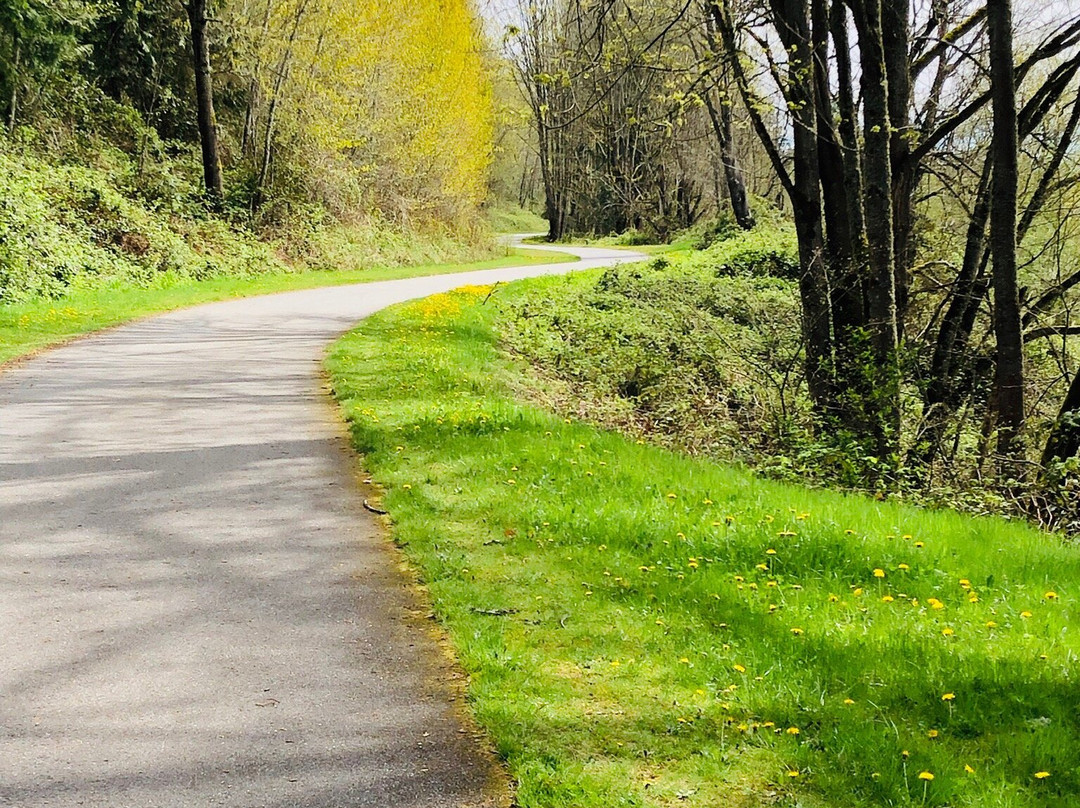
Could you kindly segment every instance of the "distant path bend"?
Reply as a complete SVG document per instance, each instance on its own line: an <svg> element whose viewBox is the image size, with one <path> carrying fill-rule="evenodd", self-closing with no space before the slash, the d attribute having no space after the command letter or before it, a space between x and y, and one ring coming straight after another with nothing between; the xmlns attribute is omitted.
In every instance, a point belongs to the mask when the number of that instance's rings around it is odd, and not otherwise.
<svg viewBox="0 0 1080 808"><path fill-rule="evenodd" d="M418 808L493 804L492 766L457 716L448 666L429 631L406 616L414 602L373 517L363 511L352 457L321 385L320 364L327 344L362 318L390 304L474 283L490 283L606 265L641 257L610 250L559 247L582 257L581 263L533 266L284 293L181 310L83 339L0 374L0 806L123 808Z"/></svg>

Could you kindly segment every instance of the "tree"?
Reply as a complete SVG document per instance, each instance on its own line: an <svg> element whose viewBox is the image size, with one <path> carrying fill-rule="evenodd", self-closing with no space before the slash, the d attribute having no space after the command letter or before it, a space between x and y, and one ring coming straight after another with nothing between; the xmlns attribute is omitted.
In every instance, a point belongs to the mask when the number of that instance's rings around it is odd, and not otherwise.
<svg viewBox="0 0 1080 808"><path fill-rule="evenodd" d="M189 0L185 6L189 20L195 79L197 111L205 189L212 204L219 205L224 195L221 162L218 141L218 129L214 106L213 85L208 30L207 0Z"/></svg>
<svg viewBox="0 0 1080 808"><path fill-rule="evenodd" d="M995 365L995 390L998 436L998 452L1005 460L1013 460L1022 453L1021 432L1024 419L1024 390L1023 345L1017 274L1016 244L1018 165L1018 136L1013 63L1011 0L987 0L989 34L993 115L993 190L990 208L991 250L993 260L994 328L997 346Z"/></svg>

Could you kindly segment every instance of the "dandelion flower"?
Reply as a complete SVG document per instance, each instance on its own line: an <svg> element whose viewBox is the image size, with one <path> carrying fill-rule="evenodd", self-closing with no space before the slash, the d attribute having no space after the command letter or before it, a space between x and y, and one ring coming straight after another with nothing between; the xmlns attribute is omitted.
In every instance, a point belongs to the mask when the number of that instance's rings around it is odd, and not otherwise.
<svg viewBox="0 0 1080 808"><path fill-rule="evenodd" d="M900 537L904 540L910 540L914 537L910 534L904 534Z"/></svg>
<svg viewBox="0 0 1080 808"><path fill-rule="evenodd" d="M677 498L677 494L673 493L668 493L667 496L668 499L672 499L673 500Z"/></svg>
<svg viewBox="0 0 1080 808"><path fill-rule="evenodd" d="M991 620L986 622L986 627L991 629L997 627L997 625L996 621Z"/></svg>
<svg viewBox="0 0 1080 808"><path fill-rule="evenodd" d="M971 585L970 580L966 579L959 579L959 585L964 589L970 589Z"/></svg>
<svg viewBox="0 0 1080 808"><path fill-rule="evenodd" d="M1058 597L1057 593L1053 591L1048 591L1044 594L1044 598L1048 600L1056 600Z"/></svg>
<svg viewBox="0 0 1080 808"><path fill-rule="evenodd" d="M863 593L863 589L861 588L855 588L853 591L853 595L857 597L861 596Z"/></svg>
<svg viewBox="0 0 1080 808"><path fill-rule="evenodd" d="M852 529L846 529L845 531L845 535L855 535L856 531Z"/></svg>
<svg viewBox="0 0 1080 808"><path fill-rule="evenodd" d="M798 636L802 635L805 631L799 627L792 627L790 630L793 635Z"/></svg>
<svg viewBox="0 0 1080 808"><path fill-rule="evenodd" d="M680 664L689 664L690 660L686 657L682 657L678 660Z"/></svg>
<svg viewBox="0 0 1080 808"><path fill-rule="evenodd" d="M932 729L928 731L927 735L929 739L935 739L939 737L939 731L935 729Z"/></svg>
<svg viewBox="0 0 1080 808"><path fill-rule="evenodd" d="M873 573L874 577L879 579L884 578L886 574L884 570L880 568L874 568Z"/></svg>
<svg viewBox="0 0 1080 808"><path fill-rule="evenodd" d="M942 695L942 700L946 702L955 700L955 693L949 692Z"/></svg>
<svg viewBox="0 0 1080 808"><path fill-rule="evenodd" d="M881 598L882 602L889 603L893 602L894 598L890 595L886 595Z"/></svg>
<svg viewBox="0 0 1080 808"><path fill-rule="evenodd" d="M918 778L925 781L931 781L934 779L934 775L928 771L923 771L919 773Z"/></svg>
<svg viewBox="0 0 1080 808"><path fill-rule="evenodd" d="M828 598L829 603L834 603L839 601L839 596L838 596L834 594L830 594Z"/></svg>
<svg viewBox="0 0 1080 808"><path fill-rule="evenodd" d="M943 602L936 598L930 597L927 602L934 610L943 610L945 607Z"/></svg>
<svg viewBox="0 0 1080 808"><path fill-rule="evenodd" d="M755 568L761 571L767 571L768 569L768 565L764 563L760 563L756 565L755 564Z"/></svg>
<svg viewBox="0 0 1080 808"><path fill-rule="evenodd" d="M1034 778L1041 780L1050 777L1050 773L1047 771L1039 771L1034 774Z"/></svg>
<svg viewBox="0 0 1080 808"><path fill-rule="evenodd" d="M711 499L707 498L703 500L703 504L708 505L712 505L713 503Z"/></svg>
<svg viewBox="0 0 1080 808"><path fill-rule="evenodd" d="M953 636L955 632L951 627L946 627L941 631L942 635L946 637Z"/></svg>
<svg viewBox="0 0 1080 808"><path fill-rule="evenodd" d="M732 666L734 670L740 673L745 673L746 671L745 667L739 664L736 664Z"/></svg>
<svg viewBox="0 0 1080 808"><path fill-rule="evenodd" d="M771 548L770 548L765 551L766 556L767 555L776 555L776 550Z"/></svg>
<svg viewBox="0 0 1080 808"><path fill-rule="evenodd" d="M1025 619L1028 618L1032 617L1032 612L1028 611L1025 610L1020 613L1020 617Z"/></svg>
<svg viewBox="0 0 1080 808"><path fill-rule="evenodd" d="M850 698L845 698L843 702L846 705L851 705L856 704L854 700Z"/></svg>
<svg viewBox="0 0 1080 808"><path fill-rule="evenodd" d="M902 571L906 571L910 570L910 566L908 564L904 563L900 563L897 568Z"/></svg>
<svg viewBox="0 0 1080 808"><path fill-rule="evenodd" d="M800 730L797 726L792 726L786 729L786 733L793 736L796 736L800 734Z"/></svg>
<svg viewBox="0 0 1080 808"><path fill-rule="evenodd" d="M792 778L796 778L800 776L800 772L796 770L789 770L787 773L788 776Z"/></svg>
<svg viewBox="0 0 1080 808"><path fill-rule="evenodd" d="M973 774L975 773L975 769L968 764L965 764L964 768L965 772L969 774Z"/></svg>
<svg viewBox="0 0 1080 808"><path fill-rule="evenodd" d="M971 592L968 597L968 603L974 603L979 602L979 598L976 592Z"/></svg>
<svg viewBox="0 0 1080 808"><path fill-rule="evenodd" d="M918 549L924 548L925 544L925 543L921 541L918 541L914 543L914 547Z"/></svg>

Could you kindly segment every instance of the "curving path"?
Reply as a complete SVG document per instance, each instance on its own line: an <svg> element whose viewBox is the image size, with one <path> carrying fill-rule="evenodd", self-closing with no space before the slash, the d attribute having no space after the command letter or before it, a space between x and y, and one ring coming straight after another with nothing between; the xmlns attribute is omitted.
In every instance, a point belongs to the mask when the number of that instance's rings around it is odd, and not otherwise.
<svg viewBox="0 0 1080 808"><path fill-rule="evenodd" d="M460 688L428 625L410 616L414 601L378 526L362 508L355 461L322 385L320 363L326 344L366 315L393 303L472 283L490 283L634 260L641 256L608 250L559 248L580 254L582 263L526 267L296 292L214 304L164 315L78 341L0 374L0 806L333 808L495 805L501 800L496 769L458 715Z"/></svg>

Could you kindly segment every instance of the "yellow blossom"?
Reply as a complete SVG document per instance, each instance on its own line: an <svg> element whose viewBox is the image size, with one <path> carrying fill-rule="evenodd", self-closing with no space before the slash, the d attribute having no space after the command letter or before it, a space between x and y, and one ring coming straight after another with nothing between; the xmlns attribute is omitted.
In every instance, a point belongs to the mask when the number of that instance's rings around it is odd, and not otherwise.
<svg viewBox="0 0 1080 808"><path fill-rule="evenodd" d="M946 627L941 631L942 635L946 637L953 636L955 632L951 627Z"/></svg>
<svg viewBox="0 0 1080 808"><path fill-rule="evenodd" d="M739 664L736 664L732 666L734 670L740 673L745 673L746 671L745 667Z"/></svg>
<svg viewBox="0 0 1080 808"><path fill-rule="evenodd" d="M793 635L798 636L803 634L804 630L799 627L792 627L790 630Z"/></svg>
<svg viewBox="0 0 1080 808"><path fill-rule="evenodd" d="M787 773L788 776L792 778L796 778L800 776L800 775L799 771L795 770L789 770Z"/></svg>
<svg viewBox="0 0 1080 808"><path fill-rule="evenodd" d="M964 589L969 589L971 585L969 579L959 579L959 585Z"/></svg>
<svg viewBox="0 0 1080 808"><path fill-rule="evenodd" d="M897 566L899 570L906 571L910 570L910 566L905 563L901 563Z"/></svg>
<svg viewBox="0 0 1080 808"><path fill-rule="evenodd" d="M918 777L920 780L931 781L934 779L934 775L928 771L924 771L919 773Z"/></svg>
<svg viewBox="0 0 1080 808"><path fill-rule="evenodd" d="M1053 591L1048 591L1044 594L1044 598L1048 600L1056 600L1058 597L1057 593Z"/></svg>
<svg viewBox="0 0 1080 808"><path fill-rule="evenodd" d="M886 574L884 570L880 568L874 568L873 573L874 577L879 578L884 578Z"/></svg>
<svg viewBox="0 0 1080 808"><path fill-rule="evenodd" d="M964 768L965 772L970 773L968 774L973 774L975 773L975 769L968 764L965 764Z"/></svg>
<svg viewBox="0 0 1080 808"><path fill-rule="evenodd" d="M939 735L939 731L935 729L930 729L927 734L929 739L936 739Z"/></svg>
<svg viewBox="0 0 1080 808"><path fill-rule="evenodd" d="M776 555L776 550L771 548L770 548L765 551L766 556L767 555Z"/></svg>
<svg viewBox="0 0 1080 808"><path fill-rule="evenodd" d="M930 606L935 610L943 610L945 607L942 601L936 598L930 597L927 601Z"/></svg>
<svg viewBox="0 0 1080 808"><path fill-rule="evenodd" d="M1025 610L1020 613L1020 617L1025 619L1028 618L1032 617L1032 612L1028 611Z"/></svg>
<svg viewBox="0 0 1080 808"><path fill-rule="evenodd" d="M845 698L843 702L846 705L851 705L856 704L854 700L850 698Z"/></svg>
<svg viewBox="0 0 1080 808"><path fill-rule="evenodd" d="M990 620L985 624L987 628L993 628L997 627L997 625L996 621Z"/></svg>
<svg viewBox="0 0 1080 808"><path fill-rule="evenodd" d="M890 595L886 595L881 598L882 602L889 603L893 602L894 598Z"/></svg>
<svg viewBox="0 0 1080 808"><path fill-rule="evenodd" d="M955 693L949 692L942 695L942 701L951 701L955 700Z"/></svg>
<svg viewBox="0 0 1080 808"><path fill-rule="evenodd" d="M796 736L800 734L800 730L797 726L792 726L786 729L786 733L793 736Z"/></svg>
<svg viewBox="0 0 1080 808"><path fill-rule="evenodd" d="M1050 777L1050 773L1047 771L1039 771L1034 774L1034 777L1041 780Z"/></svg>

